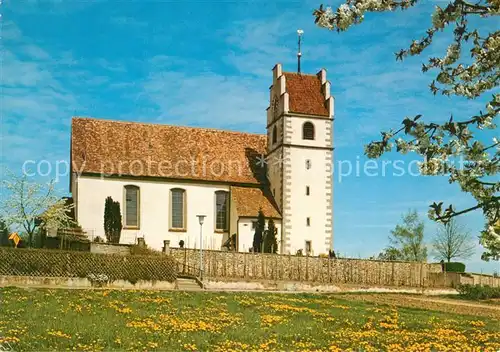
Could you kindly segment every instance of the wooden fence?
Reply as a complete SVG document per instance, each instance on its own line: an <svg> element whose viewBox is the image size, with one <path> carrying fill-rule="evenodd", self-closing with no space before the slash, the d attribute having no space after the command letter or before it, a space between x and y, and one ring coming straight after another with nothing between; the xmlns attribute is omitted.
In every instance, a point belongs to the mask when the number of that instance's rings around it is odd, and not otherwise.
<svg viewBox="0 0 500 352"><path fill-rule="evenodd" d="M442 271L440 264L434 264L410 262L388 262L371 260L351 259L335 259L315 257L268 254L226 252L221 251L203 250L203 274L204 278L221 279L298 281L326 284L349 284L377 286L394 286L423 287L429 284L429 273ZM198 250L173 248L169 251L176 261L190 267L200 268L200 258Z"/></svg>

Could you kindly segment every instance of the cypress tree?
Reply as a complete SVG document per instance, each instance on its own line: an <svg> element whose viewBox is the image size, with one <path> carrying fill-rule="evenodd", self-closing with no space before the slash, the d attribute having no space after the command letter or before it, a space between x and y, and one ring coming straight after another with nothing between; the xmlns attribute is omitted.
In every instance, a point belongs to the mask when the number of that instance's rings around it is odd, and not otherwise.
<svg viewBox="0 0 500 352"><path fill-rule="evenodd" d="M108 196L105 200L104 217L104 229L105 235L107 242L112 242L113 216L113 201L112 197Z"/></svg>
<svg viewBox="0 0 500 352"><path fill-rule="evenodd" d="M265 218L261 208L258 213L257 222L253 242L253 248L254 252L261 252L263 239L263 236L265 228Z"/></svg>
<svg viewBox="0 0 500 352"><path fill-rule="evenodd" d="M265 233L264 240L264 252L267 253L277 253L277 229L275 226L274 220L270 219L268 223L268 228Z"/></svg>
<svg viewBox="0 0 500 352"><path fill-rule="evenodd" d="M112 203L112 242L115 243L119 243L121 235L122 225L122 218L120 208L120 204L117 200Z"/></svg>

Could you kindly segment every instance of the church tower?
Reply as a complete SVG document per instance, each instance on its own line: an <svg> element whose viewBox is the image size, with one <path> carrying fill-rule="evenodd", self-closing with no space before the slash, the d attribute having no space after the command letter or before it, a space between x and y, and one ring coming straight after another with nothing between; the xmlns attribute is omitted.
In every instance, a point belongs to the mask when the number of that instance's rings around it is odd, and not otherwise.
<svg viewBox="0 0 500 352"><path fill-rule="evenodd" d="M330 83L326 78L326 72L324 68L315 75L284 72L280 63L273 68L273 83L270 89L270 105L267 111L267 174L272 192L282 214L282 231L280 240L280 254L294 254L301 249L304 254L317 255L328 252L332 247L333 239L333 122L334 100L330 93Z"/></svg>

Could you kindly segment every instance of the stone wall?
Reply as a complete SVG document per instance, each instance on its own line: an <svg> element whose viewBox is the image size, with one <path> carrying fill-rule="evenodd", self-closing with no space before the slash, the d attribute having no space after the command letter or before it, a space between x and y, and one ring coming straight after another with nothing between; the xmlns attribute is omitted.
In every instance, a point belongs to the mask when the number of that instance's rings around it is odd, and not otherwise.
<svg viewBox="0 0 500 352"><path fill-rule="evenodd" d="M434 264L407 262L388 262L371 260L351 259L334 259L314 257L283 255L227 252L203 250L203 278L222 279L267 280L346 284L388 286L420 287L429 285L429 273L441 270L440 264ZM180 265L180 275L183 271L190 272L199 272L200 262L200 255L199 250L172 248L170 253Z"/></svg>
<svg viewBox="0 0 500 352"><path fill-rule="evenodd" d="M491 275L478 274L472 273L462 273L460 276L460 283L463 284L478 285L487 285L493 287L500 287L500 277L495 277Z"/></svg>
<svg viewBox="0 0 500 352"><path fill-rule="evenodd" d="M500 278L489 275L469 273L442 272L440 273L431 273L429 277L429 286L436 287L451 287L455 288L462 284L478 285L496 287L500 287Z"/></svg>
<svg viewBox="0 0 500 352"><path fill-rule="evenodd" d="M90 252L93 253L108 254L112 254L129 255L130 253L130 245L126 244L115 244L99 243L91 242L90 245Z"/></svg>

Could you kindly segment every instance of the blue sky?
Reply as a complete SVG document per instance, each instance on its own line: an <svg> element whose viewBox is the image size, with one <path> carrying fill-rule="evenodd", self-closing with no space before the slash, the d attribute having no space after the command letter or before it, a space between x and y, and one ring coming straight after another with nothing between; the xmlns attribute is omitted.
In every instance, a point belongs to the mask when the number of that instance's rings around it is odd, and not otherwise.
<svg viewBox="0 0 500 352"><path fill-rule="evenodd" d="M269 94L268 89L272 82L272 67L279 61L288 72L296 69L296 28L304 29L302 72L315 73L324 66L335 97L335 123L334 248L344 255L366 257L378 253L388 242L388 235L409 208L417 209L426 220L426 236L429 241L437 227L425 216L431 201L443 200L465 208L473 201L445 178L414 176L393 176L391 166L387 167L385 176L353 175L339 179L338 161L364 164L363 145L378 137L379 131L398 126L403 117L422 113L426 119L446 120L452 112L457 117L471 116L484 106L483 102L434 96L427 89L431 76L421 75L420 66L426 56L444 53L449 37L441 34L424 56L396 63L394 53L425 33L435 1L428 1L404 13L370 14L362 25L340 34L315 27L312 12L320 2L216 1L64 1L60 0L26 1L5 0L0 6L2 17L2 49L1 164L17 172L25 160L48 160L53 167L58 160L69 160L70 117L76 115L135 121L210 127L264 134ZM485 263L480 260L481 249L478 245L477 253L468 263L468 270L490 272L500 269L499 262ZM460 219L476 236L483 227L482 213L472 213ZM409 162L412 158L389 153L382 160L393 161L399 159ZM59 185L65 192L68 187L68 177L62 177Z"/></svg>

